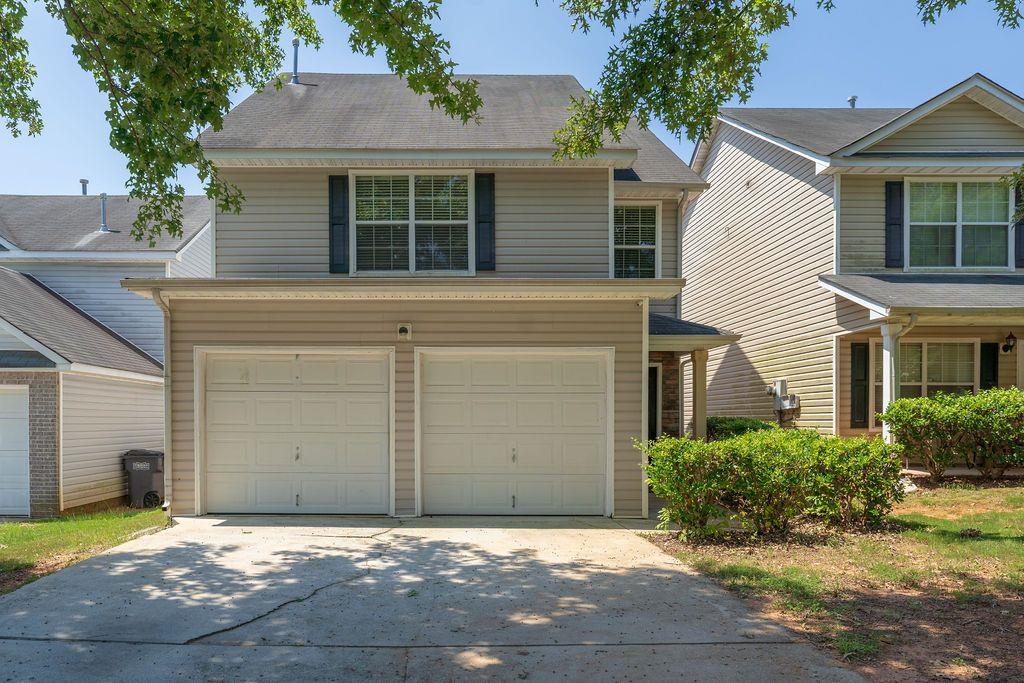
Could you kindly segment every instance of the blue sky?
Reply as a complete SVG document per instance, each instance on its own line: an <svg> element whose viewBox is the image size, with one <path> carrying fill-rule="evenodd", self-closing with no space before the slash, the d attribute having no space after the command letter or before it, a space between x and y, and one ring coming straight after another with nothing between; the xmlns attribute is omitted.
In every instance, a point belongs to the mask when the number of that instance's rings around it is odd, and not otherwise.
<svg viewBox="0 0 1024 683"><path fill-rule="evenodd" d="M814 0L798 0L798 15L790 27L769 38L770 53L749 106L844 106L848 95L858 94L860 107L913 106L978 70L1016 92L1024 92L1024 76L1020 69L1021 32L998 28L994 11L986 0L977 0L943 18L937 26L923 26L916 16L914 0L838 0L839 8L831 14L816 9ZM41 136L13 139L0 129L0 193L76 194L79 177L90 178L90 192L122 193L127 176L123 157L109 148L104 101L91 78L77 66L62 26L43 12L39 3L32 3L26 29L39 75L34 93L42 104L46 127ZM575 75L585 86L595 85L613 36L601 30L588 35L570 33L568 19L555 0L477 0L445 0L439 27L453 45L453 57L463 73L566 73ZM344 27L324 8L316 8L325 43L319 52L304 47L300 60L301 70L333 72L387 72L384 60L353 55L348 49ZM687 161L692 143L674 139L655 123L654 130ZM183 175L188 191L199 191L199 184L190 173ZM239 92L234 101L242 100L249 92Z"/></svg>

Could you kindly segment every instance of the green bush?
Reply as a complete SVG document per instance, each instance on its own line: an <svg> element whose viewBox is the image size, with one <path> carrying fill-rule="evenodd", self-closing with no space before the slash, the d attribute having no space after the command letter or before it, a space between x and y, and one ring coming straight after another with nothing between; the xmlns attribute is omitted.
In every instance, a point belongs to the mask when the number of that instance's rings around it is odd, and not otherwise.
<svg viewBox="0 0 1024 683"><path fill-rule="evenodd" d="M715 441L755 431L771 430L778 429L778 425L760 420L755 418L745 417L709 416L707 420L707 433L709 440Z"/></svg>
<svg viewBox="0 0 1024 683"><path fill-rule="evenodd" d="M661 529L676 523L688 537L707 537L715 535L718 530L712 523L723 514L722 497L726 490L727 471L724 460L715 445L696 440L663 437L646 444L645 448L648 458L647 472L652 492L666 502L660 512Z"/></svg>
<svg viewBox="0 0 1024 683"><path fill-rule="evenodd" d="M818 436L815 432L796 430L773 430L752 432L717 442L730 468L729 498L738 521L748 530L761 535L770 535L787 531L792 520L804 511L810 490L809 486Z"/></svg>
<svg viewBox="0 0 1024 683"><path fill-rule="evenodd" d="M796 517L812 514L832 524L843 526L881 521L903 495L897 449L879 440L829 438L810 431L777 429L758 431L710 443L667 437L643 445L648 456L648 480L653 492L667 502L661 513L661 529L677 523L686 537L709 537L736 523L755 535L785 534Z"/></svg>
<svg viewBox="0 0 1024 683"><path fill-rule="evenodd" d="M901 399L893 402L880 417L889 427L895 441L902 446L909 457L920 459L934 479L938 479L950 465L962 463L977 469L986 477L1001 476L1007 468L1024 464L1024 391L1013 388L988 390L973 394L941 395L925 398Z"/></svg>
<svg viewBox="0 0 1024 683"><path fill-rule="evenodd" d="M895 504L903 499L905 491L900 479L901 467L898 447L886 443L880 439L823 437L818 442L807 509L808 513L835 525L843 527L865 524L877 524L889 514Z"/></svg>

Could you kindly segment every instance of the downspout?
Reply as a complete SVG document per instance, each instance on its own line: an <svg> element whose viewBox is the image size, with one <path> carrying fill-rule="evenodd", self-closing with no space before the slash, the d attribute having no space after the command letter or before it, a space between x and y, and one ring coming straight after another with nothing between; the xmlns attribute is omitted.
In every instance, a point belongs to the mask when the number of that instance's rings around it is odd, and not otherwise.
<svg viewBox="0 0 1024 683"><path fill-rule="evenodd" d="M154 288L152 292L152 299L162 311L163 319L163 354L164 388L164 474L165 497L164 508L170 515L172 488L171 463L171 437L172 433L171 412L171 328L171 315L169 307L158 289Z"/></svg>
<svg viewBox="0 0 1024 683"><path fill-rule="evenodd" d="M918 319L918 313L912 313L908 322L900 331L894 336L897 341L902 338L916 326Z"/></svg>

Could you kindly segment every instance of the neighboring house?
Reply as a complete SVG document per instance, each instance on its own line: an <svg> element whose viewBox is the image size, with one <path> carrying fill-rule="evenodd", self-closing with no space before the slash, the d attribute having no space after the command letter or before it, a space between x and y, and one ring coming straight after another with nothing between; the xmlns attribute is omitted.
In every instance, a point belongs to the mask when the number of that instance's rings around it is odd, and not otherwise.
<svg viewBox="0 0 1024 683"><path fill-rule="evenodd" d="M712 186L688 207L683 229L682 262L690 284L683 292L682 314L743 333L742 341L712 353L709 369L709 411L713 414L776 417L766 386L774 379L788 379L789 390L801 397L795 425L842 434L863 434L882 430L875 415L896 397L1024 384L1021 345L1014 342L1024 325L1024 228L1012 221L1019 198L999 179L1024 164L1024 100L982 76L976 75L912 109L723 109L712 133L698 144L692 165Z"/></svg>
<svg viewBox="0 0 1024 683"><path fill-rule="evenodd" d="M124 496L124 482L120 454L131 448L159 448L163 440L163 397L162 368L156 360L86 314L32 276L0 267L0 516L16 515L51 516L61 511Z"/></svg>
<svg viewBox="0 0 1024 683"><path fill-rule="evenodd" d="M211 218L210 201L204 196L187 196L183 204L183 234L179 237L162 235L152 247L147 241L136 241L130 233L141 202L123 196L106 196L106 232L101 231L101 196L74 196L0 195L0 266L31 274L108 327L137 345L159 361L163 358L162 315L154 303L119 287L123 277L208 277L213 273L209 225Z"/></svg>
<svg viewBox="0 0 1024 683"><path fill-rule="evenodd" d="M206 155L246 196L241 214L216 213L213 225L215 280L126 280L128 290L156 298L169 314L171 420L167 432L172 510L178 514L244 512L375 513L402 515L453 513L647 515L647 491L634 438L679 430L678 382L683 365L694 368L691 419L700 432L707 350L735 338L677 319L677 296L683 284L678 256L680 203L707 185L652 134L632 126L588 160L554 160L552 134L565 120L571 97L585 94L575 78L564 76L477 76L484 105L480 124L453 122L391 75L301 74L297 84L266 88L237 105L218 132L206 131L201 139Z"/></svg>
<svg viewBox="0 0 1024 683"><path fill-rule="evenodd" d="M103 212L99 196L0 196L0 515L46 516L123 497L126 487L119 456L130 448L161 448L163 441L163 316L155 303L119 287L122 277L206 277L213 271L210 247L210 204L204 197L187 197L184 204L184 232L180 238L162 236L152 248L129 235L139 204L124 197L106 197Z"/></svg>

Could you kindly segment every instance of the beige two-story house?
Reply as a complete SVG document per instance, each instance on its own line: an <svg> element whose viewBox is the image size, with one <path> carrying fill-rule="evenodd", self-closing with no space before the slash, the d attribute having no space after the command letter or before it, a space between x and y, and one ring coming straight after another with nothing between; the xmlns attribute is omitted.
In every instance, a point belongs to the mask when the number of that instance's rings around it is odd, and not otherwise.
<svg viewBox="0 0 1024 683"><path fill-rule="evenodd" d="M893 398L1024 385L1024 365L1016 339L1024 325L1024 227L1013 223L1020 197L1001 179L1024 163L1024 100L981 75L976 75L910 109L723 109L711 134L696 147L692 166L711 186L688 206L683 226L682 263L690 283L682 295L682 314L742 333L742 341L712 352L709 367L709 411L713 414L782 418L799 426L840 434L864 434L883 430L876 416ZM781 378L799 398L799 409L781 414L766 387Z"/></svg>
<svg viewBox="0 0 1024 683"><path fill-rule="evenodd" d="M684 283L679 257L680 205L708 186L651 133L632 127L587 160L554 160L552 135L565 121L570 98L584 93L574 78L562 76L476 76L484 104L481 122L464 125L444 117L393 75L303 74L282 88L267 87L235 107L220 130L201 136L206 154L246 196L241 214L215 213L212 229L215 279L128 279L124 286L157 301L165 313L170 507L175 514L258 512L274 513L647 515L647 491L635 439L680 430L679 376L690 377L691 429L700 433L707 351L735 337L678 317L678 295Z"/></svg>

